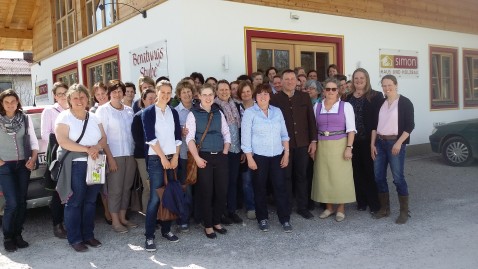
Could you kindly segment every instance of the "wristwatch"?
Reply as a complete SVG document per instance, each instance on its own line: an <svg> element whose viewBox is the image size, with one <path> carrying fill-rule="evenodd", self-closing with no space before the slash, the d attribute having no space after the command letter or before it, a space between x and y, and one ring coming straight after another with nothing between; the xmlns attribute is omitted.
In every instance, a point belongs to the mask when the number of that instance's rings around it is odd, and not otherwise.
<svg viewBox="0 0 478 269"><path fill-rule="evenodd" d="M346 147L353 149L353 146L351 146L347 145Z"/></svg>

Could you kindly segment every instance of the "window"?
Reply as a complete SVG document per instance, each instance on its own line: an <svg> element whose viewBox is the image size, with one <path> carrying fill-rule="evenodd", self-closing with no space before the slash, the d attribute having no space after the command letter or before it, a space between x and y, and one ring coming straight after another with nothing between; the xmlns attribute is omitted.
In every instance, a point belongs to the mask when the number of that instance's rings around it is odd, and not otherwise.
<svg viewBox="0 0 478 269"><path fill-rule="evenodd" d="M74 0L55 0L55 8L56 26L57 46L57 50L62 49L72 44L76 41L75 26L75 15Z"/></svg>
<svg viewBox="0 0 478 269"><path fill-rule="evenodd" d="M78 65L76 61L71 63L53 70L53 80L54 82L59 81L61 81L70 86L75 83L79 83L78 74Z"/></svg>
<svg viewBox="0 0 478 269"><path fill-rule="evenodd" d="M99 53L96 55L83 59L82 62L83 84L89 88L90 88L97 82L106 82L113 79L121 79L120 72L119 49L115 47Z"/></svg>
<svg viewBox="0 0 478 269"><path fill-rule="evenodd" d="M464 95L464 107L478 107L478 50L463 50L464 75L464 81L463 86L464 92L463 97Z"/></svg>
<svg viewBox="0 0 478 269"><path fill-rule="evenodd" d="M88 35L92 34L97 31L109 26L118 20L118 0L86 0L86 11L87 25ZM99 7L100 4L104 6L101 10Z"/></svg>
<svg viewBox="0 0 478 269"><path fill-rule="evenodd" d="M318 71L318 80L323 81L327 76L326 71L329 64L336 63L341 70L342 62L343 38L336 36L330 36L295 33L282 33L275 30L267 31L246 28L246 60L248 73L252 73L259 69L264 71L273 66L277 68L279 73L286 69L292 69L299 66L303 67L306 72L313 69Z"/></svg>
<svg viewBox="0 0 478 269"><path fill-rule="evenodd" d="M8 82L2 81L0 83L0 92L3 92L5 90L14 88L13 87L12 82Z"/></svg>
<svg viewBox="0 0 478 269"><path fill-rule="evenodd" d="M113 79L119 79L118 74L118 64L117 57L114 56L87 66L88 74L88 84L91 88L96 82L106 82Z"/></svg>
<svg viewBox="0 0 478 269"><path fill-rule="evenodd" d="M457 70L458 72L457 63L457 49L451 48L434 47L430 46L430 84L431 108L434 109L458 108L458 89Z"/></svg>

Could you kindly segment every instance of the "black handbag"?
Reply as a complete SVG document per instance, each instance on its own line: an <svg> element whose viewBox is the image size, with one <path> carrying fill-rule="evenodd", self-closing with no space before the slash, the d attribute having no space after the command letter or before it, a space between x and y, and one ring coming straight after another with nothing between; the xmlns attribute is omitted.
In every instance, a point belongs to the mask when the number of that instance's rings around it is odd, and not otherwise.
<svg viewBox="0 0 478 269"><path fill-rule="evenodd" d="M57 160L53 160L49 167L50 172L51 172L50 176L53 181L58 182L58 180L60 176L64 161L71 151L67 150L61 160L55 159ZM80 137L74 142L79 143L84 135L88 122L89 116L89 112L87 112L86 116L81 135L80 136Z"/></svg>

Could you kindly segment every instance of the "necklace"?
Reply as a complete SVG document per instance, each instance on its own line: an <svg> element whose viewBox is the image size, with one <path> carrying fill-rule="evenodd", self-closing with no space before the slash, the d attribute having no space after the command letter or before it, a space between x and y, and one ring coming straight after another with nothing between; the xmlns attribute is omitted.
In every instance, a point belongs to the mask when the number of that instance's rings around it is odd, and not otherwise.
<svg viewBox="0 0 478 269"><path fill-rule="evenodd" d="M110 105L114 108L118 110L122 110L123 108L123 103L122 105L120 102L119 107L114 106L116 105L112 105L114 104L110 102Z"/></svg>

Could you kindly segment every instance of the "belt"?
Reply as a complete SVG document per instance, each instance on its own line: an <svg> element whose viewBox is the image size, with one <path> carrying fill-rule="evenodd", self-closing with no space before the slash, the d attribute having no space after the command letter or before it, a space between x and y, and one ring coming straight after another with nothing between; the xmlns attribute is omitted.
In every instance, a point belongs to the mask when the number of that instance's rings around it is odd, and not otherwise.
<svg viewBox="0 0 478 269"><path fill-rule="evenodd" d="M336 135L345 134L345 130L340 130L342 131L330 131L332 132L327 131L321 132L323 131L319 131L319 135L322 136L332 136Z"/></svg>
<svg viewBox="0 0 478 269"><path fill-rule="evenodd" d="M200 151L201 153L206 154L216 155L220 152L210 152Z"/></svg>
<svg viewBox="0 0 478 269"><path fill-rule="evenodd" d="M382 140L396 140L398 139L397 135L382 135L378 134L378 138Z"/></svg>

